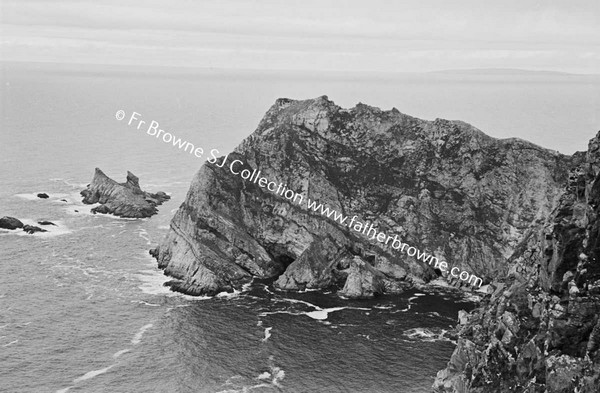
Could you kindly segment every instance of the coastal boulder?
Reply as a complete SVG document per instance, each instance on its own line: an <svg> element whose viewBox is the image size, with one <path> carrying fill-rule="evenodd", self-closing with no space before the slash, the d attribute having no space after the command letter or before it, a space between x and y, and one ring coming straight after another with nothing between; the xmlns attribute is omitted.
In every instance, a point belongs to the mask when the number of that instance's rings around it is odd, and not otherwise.
<svg viewBox="0 0 600 393"><path fill-rule="evenodd" d="M18 229L23 227L24 224L19 220L13 217L3 216L5 217L0 218L0 228L12 230Z"/></svg>

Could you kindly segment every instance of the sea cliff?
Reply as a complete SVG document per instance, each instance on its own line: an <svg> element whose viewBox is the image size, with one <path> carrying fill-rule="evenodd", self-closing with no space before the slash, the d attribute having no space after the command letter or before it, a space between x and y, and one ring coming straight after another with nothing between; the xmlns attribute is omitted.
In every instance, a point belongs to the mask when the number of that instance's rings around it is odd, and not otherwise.
<svg viewBox="0 0 600 393"><path fill-rule="evenodd" d="M307 197L325 204L349 216L356 215L389 234L397 234L405 241L484 279L486 283L509 273L508 261L520 253L524 241L541 226L556 207L569 177L568 169L582 161L582 156L566 156L519 139L495 139L465 122L439 119L428 121L409 116L394 109L385 111L363 104L344 110L324 96L302 101L278 99L265 115L255 132L245 139L228 157L242 161L250 172L256 168L265 176ZM236 289L254 278L273 278L277 287L290 290L334 288L342 295L357 298L401 291L408 286L428 282L442 274L430 266L385 245L360 236L328 218L305 209L231 173L228 167L205 163L194 178L185 200L172 219L168 235L152 253L165 273L173 278L171 285L174 290L194 295L209 294ZM463 285L446 277L455 286Z"/></svg>
<svg viewBox="0 0 600 393"><path fill-rule="evenodd" d="M508 274L500 277L492 285L495 289L491 295L485 298L480 307L469 314L461 315L458 344L446 369L438 373L434 386L436 392L505 392L594 393L600 391L600 256L600 132L589 143L588 152L578 155L580 163L572 168L568 182L556 208L543 224L527 233L507 262Z"/></svg>

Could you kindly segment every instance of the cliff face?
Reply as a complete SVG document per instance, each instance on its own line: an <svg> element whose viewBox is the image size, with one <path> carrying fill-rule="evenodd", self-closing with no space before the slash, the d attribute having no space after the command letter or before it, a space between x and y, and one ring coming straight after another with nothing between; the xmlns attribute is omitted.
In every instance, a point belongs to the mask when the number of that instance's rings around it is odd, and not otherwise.
<svg viewBox="0 0 600 393"><path fill-rule="evenodd" d="M567 188L560 198L560 203L543 226L528 233L509 262L509 274L507 278L492 285L497 289L483 303L481 307L461 318L458 345L446 369L439 372L434 386L436 391L459 392L599 392L600 386L600 249L600 133L590 141L587 153L577 158L584 161L571 171Z"/></svg>
<svg viewBox="0 0 600 393"><path fill-rule="evenodd" d="M83 203L88 204L100 203L101 205L92 209L92 213L113 214L120 217L133 218L139 218L150 217L158 212L156 207L171 197L163 192L152 194L141 190L138 177L130 172L127 173L127 178L125 183L118 183L107 176L97 167L92 182L80 193L83 197Z"/></svg>
<svg viewBox="0 0 600 393"><path fill-rule="evenodd" d="M405 115L394 109L387 111L361 104L351 109L342 109L324 97L303 101L280 99L270 108L254 133L243 141L229 156L229 162L239 158L250 171L257 168L267 178L351 217L355 215L389 234L398 234L403 240L487 281L508 273L506 262L533 229L539 227L554 208L568 178L567 169L577 160L517 139L497 140L462 122L445 120L425 121ZM325 217L308 210L231 173L228 167L206 163L195 176L185 201L174 216L167 237L152 253L165 273L175 278L172 283L174 289L190 294L209 294L237 288L254 277L278 277L275 285L285 289L322 288L336 286L348 297L362 297L398 291L410 283L428 281L438 274L428 265L350 230Z"/></svg>

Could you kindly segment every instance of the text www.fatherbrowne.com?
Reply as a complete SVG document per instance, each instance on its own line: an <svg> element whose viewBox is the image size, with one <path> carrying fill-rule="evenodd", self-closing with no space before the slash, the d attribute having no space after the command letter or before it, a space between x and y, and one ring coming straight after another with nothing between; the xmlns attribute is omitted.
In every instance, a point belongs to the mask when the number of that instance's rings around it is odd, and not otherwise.
<svg viewBox="0 0 600 393"><path fill-rule="evenodd" d="M371 240L375 239L380 242L391 247L432 266L443 272L448 272L449 267L447 262L441 261L436 257L398 239L398 235L393 236L377 230L372 223L358 221L356 214L350 218L327 206L302 195L291 189L284 184L271 181L261 175L261 171L257 169L251 171L247 169L239 169L250 166L237 159L229 162L229 169L232 174L240 176L245 180L256 184L303 207L309 211L315 212L351 229L356 232L366 236ZM134 125L137 130L145 130L146 134L162 140L166 143L170 144L199 158L203 157L204 151L201 147L197 147L190 142L177 137L171 133L159 128L160 124L152 119L149 123L141 119L141 114L133 111L126 125L130 126ZM477 287L482 286L482 279L466 271L462 271L457 267L452 267L449 271L449 275ZM228 163L229 155L225 156L221 163L216 164L220 154L217 149L210 149L211 156L207 161L221 168ZM125 118L124 110L118 110L115 116L119 122Z"/></svg>

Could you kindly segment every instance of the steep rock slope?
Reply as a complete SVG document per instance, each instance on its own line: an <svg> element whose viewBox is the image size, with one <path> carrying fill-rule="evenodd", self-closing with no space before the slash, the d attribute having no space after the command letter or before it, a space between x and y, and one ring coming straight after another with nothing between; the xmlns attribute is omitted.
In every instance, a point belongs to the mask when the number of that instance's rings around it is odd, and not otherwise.
<svg viewBox="0 0 600 393"><path fill-rule="evenodd" d="M446 369L439 372L434 387L437 392L508 392L591 393L600 391L600 267L600 132L590 142L582 163L571 171L568 186L560 199L559 205L544 225L528 234L511 259L508 278L494 283L495 291L483 302L482 306L461 319L458 345Z"/></svg>
<svg viewBox="0 0 600 393"><path fill-rule="evenodd" d="M426 121L403 114L395 109L387 111L361 104L351 109L343 109L324 97L302 101L279 99L268 111L253 134L244 140L228 157L228 163L239 158L248 170L259 169L266 178L350 216L355 215L389 234L398 234L403 240L486 280L507 273L506 261L531 228L540 225L556 205L573 158L518 139L496 140L464 122L443 120ZM151 251L166 274L176 278L171 282L173 289L190 294L210 294L239 287L254 277L278 277L276 285L285 289L322 288L336 285L346 296L361 297L401 290L407 283L427 281L438 276L431 267L376 241L368 239L331 220L232 174L227 165L220 167L221 159L214 164L206 163L194 177L185 201L172 219L169 233L157 249Z"/></svg>

